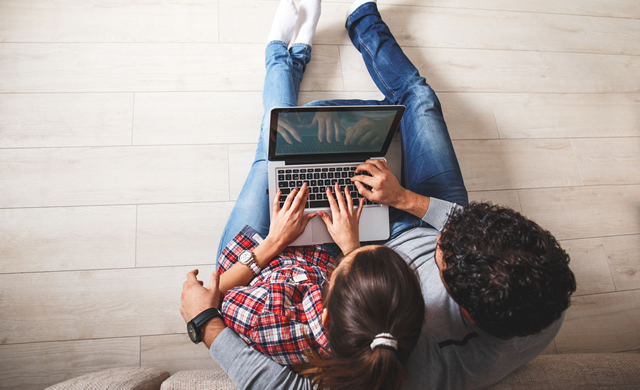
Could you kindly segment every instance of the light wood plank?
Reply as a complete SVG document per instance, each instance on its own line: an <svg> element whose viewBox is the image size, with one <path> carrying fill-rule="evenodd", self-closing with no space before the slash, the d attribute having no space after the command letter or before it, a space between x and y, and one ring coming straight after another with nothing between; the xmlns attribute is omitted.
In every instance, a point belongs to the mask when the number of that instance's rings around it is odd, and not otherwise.
<svg viewBox="0 0 640 390"><path fill-rule="evenodd" d="M0 236L2 240L0 247L0 273L50 271L115 268L135 267L135 243L136 211L134 206L111 206L109 207L83 207L32 209L0 209Z"/></svg>
<svg viewBox="0 0 640 390"><path fill-rule="evenodd" d="M605 249L607 253L616 287L617 291L636 289L640 289L640 235L629 235L631 236L611 237L607 237L603 240Z"/></svg>
<svg viewBox="0 0 640 390"><path fill-rule="evenodd" d="M40 343L12 345L0 345L0 382L4 390L40 390L51 385L86 374L111 368L127 366L138 366L140 357L140 338L136 337L123 338Z"/></svg>
<svg viewBox="0 0 640 390"><path fill-rule="evenodd" d="M575 139L571 141L575 152L578 165L585 185L626 184L640 184L640 136L631 138L611 138L589 139Z"/></svg>
<svg viewBox="0 0 640 390"><path fill-rule="evenodd" d="M516 190L505 190L503 191L491 191L469 192L469 201L484 202L490 202L494 204L499 205L510 208L516 211L521 212L520 201Z"/></svg>
<svg viewBox="0 0 640 390"><path fill-rule="evenodd" d="M425 47L460 48L495 49L524 50L538 50L538 46L529 15L520 13L474 10L397 6L390 7L380 9L385 21L402 47L416 46Z"/></svg>
<svg viewBox="0 0 640 390"><path fill-rule="evenodd" d="M238 144L236 145L229 145L229 176L230 200L234 201L238 198L255 158L257 144Z"/></svg>
<svg viewBox="0 0 640 390"><path fill-rule="evenodd" d="M5 148L32 147L95 146L120 145L131 145L131 120L133 112L133 94L0 94L0 147Z"/></svg>
<svg viewBox="0 0 640 390"><path fill-rule="evenodd" d="M640 11L637 6L632 0L611 0L604 2L597 0L564 0L560 1L548 0L514 1L506 0L459 0L460 7L464 7L518 11L548 13L568 14L577 15L610 16L624 18L640 18Z"/></svg>
<svg viewBox="0 0 640 390"><path fill-rule="evenodd" d="M216 264L215 256L220 238L229 215L233 206L231 202L220 202L218 203L206 203L163 205L148 205L138 206L137 240L136 251L136 266L141 267L186 265L195 264Z"/></svg>
<svg viewBox="0 0 640 390"><path fill-rule="evenodd" d="M454 141L454 145L462 171L466 187L470 191L549 187L580 185L582 184L569 140L514 140L510 141L494 140L487 141Z"/></svg>
<svg viewBox="0 0 640 390"><path fill-rule="evenodd" d="M546 13L603 16L608 16L626 18L640 18L640 11L633 0L612 0L605 3L599 0L564 0L560 1L546 0L517 1L503 0L378 0L381 11L394 5L406 6L408 5L428 7L479 9ZM352 0L331 0L331 1L352 4Z"/></svg>
<svg viewBox="0 0 640 390"><path fill-rule="evenodd" d="M441 103L444 117L446 121L449 132L452 139L495 139L499 138L495 118L493 114L490 95L486 94L458 93L439 93L438 97Z"/></svg>
<svg viewBox="0 0 640 390"><path fill-rule="evenodd" d="M568 309L563 326L555 339L559 354L573 353L619 352L640 349L640 290L625 292L619 292L578 297L572 298L572 306Z"/></svg>
<svg viewBox="0 0 640 390"><path fill-rule="evenodd" d="M198 370L221 369L219 365L212 358L209 354L209 350L201 345L194 345L185 332L185 334L154 336L146 336L141 338L141 366L146 367L155 367L167 371L173 375L177 372L185 370Z"/></svg>
<svg viewBox="0 0 640 390"><path fill-rule="evenodd" d="M56 1L38 0L26 2L15 0L5 0L0 3L0 42L217 42L218 34L218 5L216 0L210 1L184 0L153 2L126 2L115 0L106 0L98 2L88 2L80 0L60 0Z"/></svg>
<svg viewBox="0 0 640 390"><path fill-rule="evenodd" d="M518 92L555 93L560 92L575 93L637 92L640 90L640 56L607 55L518 51L427 48L404 48L405 53L433 88L438 92ZM360 54L354 47L340 46L345 90L367 91L377 89L371 80Z"/></svg>
<svg viewBox="0 0 640 390"><path fill-rule="evenodd" d="M31 207L81 205L98 205L216 201L228 201L228 188L227 151L226 146L203 146L129 147L92 148L0 150L0 174L3 190L0 196L0 207Z"/></svg>
<svg viewBox="0 0 640 390"><path fill-rule="evenodd" d="M501 138L553 138L576 137L615 137L640 136L640 95L636 94L495 94L490 97Z"/></svg>
<svg viewBox="0 0 640 390"><path fill-rule="evenodd" d="M555 51L589 53L640 55L640 19L629 19L559 15L536 15L533 19L533 24L540 47L544 51Z"/></svg>
<svg viewBox="0 0 640 390"><path fill-rule="evenodd" d="M562 241L561 246L569 255L571 259L570 263L570 267L576 277L577 289L574 296L616 291L602 240L601 238L591 239Z"/></svg>
<svg viewBox="0 0 640 390"><path fill-rule="evenodd" d="M0 47L0 91L7 92L97 92L149 91L252 90L263 83L263 45L239 46L220 44L147 44L131 43L109 44L74 43L42 44L2 43Z"/></svg>
<svg viewBox="0 0 640 390"><path fill-rule="evenodd" d="M0 313L0 321L3 325L3 343L8 344L34 342L91 339L180 333L186 331L185 323L179 312L181 291L187 273L196 267L171 267L69 272L59 272L0 275L0 282L3 292L3 309ZM207 286L214 266L200 266L200 278Z"/></svg>
<svg viewBox="0 0 640 390"><path fill-rule="evenodd" d="M631 185L627 186L604 186L518 190L524 214L552 232L560 240L634 234L640 233L640 215L637 211L637 206L640 202L640 185Z"/></svg>
<svg viewBox="0 0 640 390"><path fill-rule="evenodd" d="M220 144L257 142L263 115L262 94L258 92L178 92L174 93L137 93L135 107L133 145L180 144Z"/></svg>

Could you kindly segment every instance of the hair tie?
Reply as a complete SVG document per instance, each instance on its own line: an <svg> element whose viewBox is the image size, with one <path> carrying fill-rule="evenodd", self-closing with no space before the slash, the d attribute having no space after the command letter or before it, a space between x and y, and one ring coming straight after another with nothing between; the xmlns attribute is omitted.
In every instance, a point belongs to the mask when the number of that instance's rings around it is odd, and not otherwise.
<svg viewBox="0 0 640 390"><path fill-rule="evenodd" d="M387 347L394 350L397 350L398 343L394 336L389 333L381 333L376 335L374 339L370 345L371 349L373 350L378 347Z"/></svg>

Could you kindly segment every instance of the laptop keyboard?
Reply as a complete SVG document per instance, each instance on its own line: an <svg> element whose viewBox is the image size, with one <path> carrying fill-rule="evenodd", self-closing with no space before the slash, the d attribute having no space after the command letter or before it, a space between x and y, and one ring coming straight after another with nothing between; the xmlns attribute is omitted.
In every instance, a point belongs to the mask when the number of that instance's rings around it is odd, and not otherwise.
<svg viewBox="0 0 640 390"><path fill-rule="evenodd" d="M306 182L309 189L309 193L306 208L320 208L329 207L326 191L327 186L331 187L332 193L335 192L335 187L336 181L339 185L342 192L347 185L355 206L362 202L366 205L379 205L370 201L359 194L355 185L351 182L350 178L356 175L356 165L340 166L333 165L329 167L313 167L277 169L277 178L278 188L281 192L281 196L279 202L281 208L287 196L295 187L299 188ZM359 174L369 175L366 171Z"/></svg>

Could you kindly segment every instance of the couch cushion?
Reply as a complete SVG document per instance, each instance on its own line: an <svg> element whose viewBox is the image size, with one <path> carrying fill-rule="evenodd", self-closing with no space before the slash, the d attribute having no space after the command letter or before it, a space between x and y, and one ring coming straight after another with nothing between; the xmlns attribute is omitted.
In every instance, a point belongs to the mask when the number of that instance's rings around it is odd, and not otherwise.
<svg viewBox="0 0 640 390"><path fill-rule="evenodd" d="M158 390L163 381L169 377L169 373L160 369L149 367L124 367L110 369L85 375L62 382L45 389L48 390L101 390L105 389L112 390Z"/></svg>
<svg viewBox="0 0 640 390"><path fill-rule="evenodd" d="M182 371L175 374L163 383L162 382L161 390L236 390L237 388L224 371L219 369L217 370L202 370Z"/></svg>
<svg viewBox="0 0 640 390"><path fill-rule="evenodd" d="M630 353L595 353L591 354L577 354L543 355L537 357L496 385L490 390L505 390L516 389L520 390L541 389L549 390L558 389L573 389L580 390L603 389L638 389L640 385L640 354Z"/></svg>

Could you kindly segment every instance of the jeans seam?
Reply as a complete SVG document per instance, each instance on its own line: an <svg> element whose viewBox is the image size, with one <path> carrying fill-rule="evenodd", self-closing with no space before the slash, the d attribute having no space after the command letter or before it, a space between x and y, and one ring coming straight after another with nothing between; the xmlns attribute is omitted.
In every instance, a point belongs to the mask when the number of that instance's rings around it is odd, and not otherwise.
<svg viewBox="0 0 640 390"><path fill-rule="evenodd" d="M388 93L392 95L395 103L397 99L395 94L382 78L380 73L375 65L375 63L373 60L373 54L364 43L364 42L360 37L360 32L358 27L354 27L354 29L358 35L358 40L361 46L371 58L371 66L375 72L380 83L384 86Z"/></svg>

